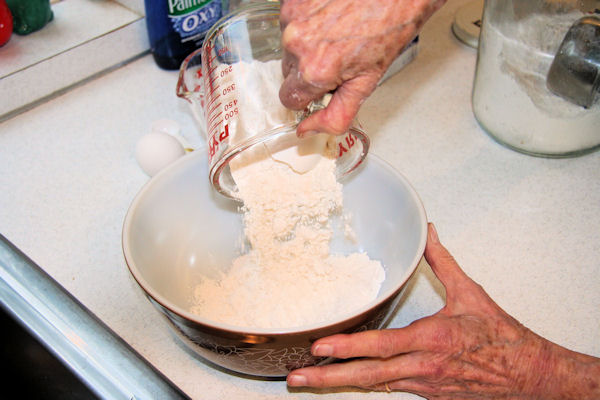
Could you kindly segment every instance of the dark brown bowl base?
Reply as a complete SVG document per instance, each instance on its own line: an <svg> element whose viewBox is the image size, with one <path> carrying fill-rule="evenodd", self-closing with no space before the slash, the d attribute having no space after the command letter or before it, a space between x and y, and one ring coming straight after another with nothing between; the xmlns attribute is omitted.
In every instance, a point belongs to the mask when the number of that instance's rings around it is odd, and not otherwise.
<svg viewBox="0 0 600 400"><path fill-rule="evenodd" d="M311 345L319 338L339 333L351 333L382 328L396 309L406 284L378 306L354 317L336 324L317 329L292 333L256 334L214 328L191 321L162 306L153 299L148 297L152 304L166 316L170 326L177 337L192 351L208 361L228 370L247 375L266 378L285 377L291 370L309 366L326 364L333 359L312 356L310 352Z"/></svg>

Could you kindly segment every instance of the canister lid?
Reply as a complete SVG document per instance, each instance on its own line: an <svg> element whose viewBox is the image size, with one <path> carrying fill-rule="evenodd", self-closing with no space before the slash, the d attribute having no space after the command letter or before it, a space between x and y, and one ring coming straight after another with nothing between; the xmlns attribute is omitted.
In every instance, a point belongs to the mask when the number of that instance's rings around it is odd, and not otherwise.
<svg viewBox="0 0 600 400"><path fill-rule="evenodd" d="M470 2L459 8L455 16L452 26L452 30L455 35L460 41L473 48L477 48L478 44L483 10L483 0L476 0Z"/></svg>

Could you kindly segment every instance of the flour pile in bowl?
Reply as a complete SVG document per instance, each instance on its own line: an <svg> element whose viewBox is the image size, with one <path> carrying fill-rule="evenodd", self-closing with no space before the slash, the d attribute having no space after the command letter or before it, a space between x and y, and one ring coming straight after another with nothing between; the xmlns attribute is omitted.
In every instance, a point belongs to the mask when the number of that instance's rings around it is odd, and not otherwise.
<svg viewBox="0 0 600 400"><path fill-rule="evenodd" d="M376 298L385 277L383 266L379 261L371 260L364 252L346 255L330 254L330 243L333 236L331 217L343 214L343 200L342 185L336 180L335 159L326 146L319 150L320 157L313 168L303 173L297 172L287 164L273 158L267 147L262 145L245 152L231 162L230 169L244 204L244 233L251 247L250 251L235 259L229 269L216 279L204 278L195 288L192 312L208 319L241 327L264 329L285 329L327 321L360 308ZM264 97L278 93L262 93ZM280 87L271 83L270 87Z"/></svg>

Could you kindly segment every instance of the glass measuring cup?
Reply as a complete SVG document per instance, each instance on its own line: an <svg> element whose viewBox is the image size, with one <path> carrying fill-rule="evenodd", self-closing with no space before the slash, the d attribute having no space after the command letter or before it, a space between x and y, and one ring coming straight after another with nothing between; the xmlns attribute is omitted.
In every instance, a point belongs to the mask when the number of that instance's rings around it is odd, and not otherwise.
<svg viewBox="0 0 600 400"><path fill-rule="evenodd" d="M277 160L289 163L292 168L303 170L310 167L315 151L321 149L336 154L336 173L339 179L354 170L366 156L369 146L369 140L356 119L346 134L333 136L322 134L306 139L297 139L296 126L304 117L326 105L326 99L312 103L305 111L297 112L286 109L279 101L278 92L283 78L280 65L282 54L278 2L249 3L222 18L208 31L202 48L189 55L181 65L177 87L177 95L188 100L207 142L210 181L216 190L226 196L237 199L237 186L231 174L230 165L242 159L244 154L263 150Z"/></svg>

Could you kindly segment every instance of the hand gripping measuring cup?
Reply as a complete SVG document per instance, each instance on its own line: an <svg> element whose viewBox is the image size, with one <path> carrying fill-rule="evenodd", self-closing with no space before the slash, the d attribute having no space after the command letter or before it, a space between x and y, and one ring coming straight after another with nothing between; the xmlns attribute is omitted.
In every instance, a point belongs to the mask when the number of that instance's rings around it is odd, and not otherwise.
<svg viewBox="0 0 600 400"><path fill-rule="evenodd" d="M281 33L279 23L279 2L266 2L252 4L238 9L222 18L208 31L202 48L189 55L181 65L177 87L177 95L189 101L194 114L206 136L209 167L209 178L214 188L223 195L237 199L237 188L231 173L231 166L244 161L245 156L262 152L281 162L285 162L297 172L304 173L312 167L323 149L336 154L336 175L341 178L353 171L365 159L369 146L369 140L356 119L346 134L333 136L321 134L304 139L296 138L296 125L310 113L326 106L327 95L320 101L314 102L302 112L296 112L285 108L280 102L278 93L283 80L281 69Z"/></svg>

